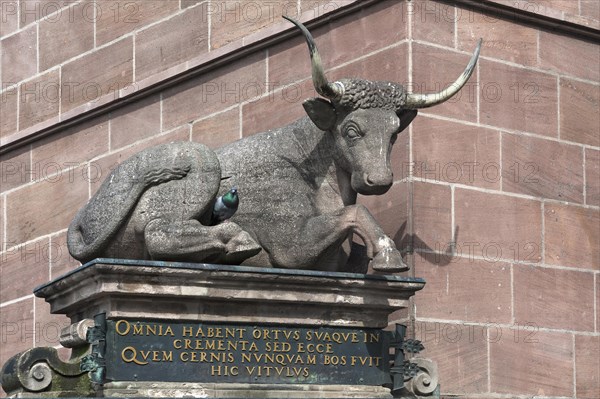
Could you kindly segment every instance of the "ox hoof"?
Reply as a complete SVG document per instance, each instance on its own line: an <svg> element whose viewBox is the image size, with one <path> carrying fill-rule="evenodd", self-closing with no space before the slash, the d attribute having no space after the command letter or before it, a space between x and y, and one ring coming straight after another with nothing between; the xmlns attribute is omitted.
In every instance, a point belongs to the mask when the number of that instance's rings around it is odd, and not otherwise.
<svg viewBox="0 0 600 399"><path fill-rule="evenodd" d="M228 263L238 263L259 253L263 249L246 231L242 231L226 243L225 252L225 261Z"/></svg>
<svg viewBox="0 0 600 399"><path fill-rule="evenodd" d="M408 271L409 267L405 264L399 251L395 249L384 249L378 253L372 261L371 265L374 271L392 273Z"/></svg>

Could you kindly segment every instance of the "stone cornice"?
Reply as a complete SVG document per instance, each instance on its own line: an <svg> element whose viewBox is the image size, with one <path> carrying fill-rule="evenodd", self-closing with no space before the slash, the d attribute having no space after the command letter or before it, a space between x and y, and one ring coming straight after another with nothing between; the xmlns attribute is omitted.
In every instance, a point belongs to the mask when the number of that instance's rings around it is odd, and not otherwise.
<svg viewBox="0 0 600 399"><path fill-rule="evenodd" d="M434 0L443 3L463 7L472 10L490 14L497 17L532 26L571 36L578 39L598 43L600 40L600 21L589 19L582 17L577 18L568 16L559 15L551 9L541 8L537 8L517 7L518 2L514 0L510 1L506 0Z"/></svg>
<svg viewBox="0 0 600 399"><path fill-rule="evenodd" d="M209 322L226 322L316 324L336 325L348 327L385 327L388 322L388 314L409 306L409 298L425 286L424 279L389 275L367 275L361 274L187 263L109 259L96 259L34 290L35 295L45 299L51 306L51 313L70 316L73 322L102 313L108 318L182 319Z"/></svg>

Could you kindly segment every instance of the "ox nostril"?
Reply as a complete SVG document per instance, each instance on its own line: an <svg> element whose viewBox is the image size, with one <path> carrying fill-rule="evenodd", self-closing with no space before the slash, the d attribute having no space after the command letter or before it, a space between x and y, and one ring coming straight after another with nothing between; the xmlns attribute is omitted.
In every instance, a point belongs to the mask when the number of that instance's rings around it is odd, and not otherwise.
<svg viewBox="0 0 600 399"><path fill-rule="evenodd" d="M364 173L363 176L363 181L365 186L373 188L376 187L381 187L390 186L393 181L393 177L391 173L383 175L378 173L374 173L370 174Z"/></svg>
<svg viewBox="0 0 600 399"><path fill-rule="evenodd" d="M365 174L364 179L368 186L372 186L376 184L375 183L372 179L370 175Z"/></svg>

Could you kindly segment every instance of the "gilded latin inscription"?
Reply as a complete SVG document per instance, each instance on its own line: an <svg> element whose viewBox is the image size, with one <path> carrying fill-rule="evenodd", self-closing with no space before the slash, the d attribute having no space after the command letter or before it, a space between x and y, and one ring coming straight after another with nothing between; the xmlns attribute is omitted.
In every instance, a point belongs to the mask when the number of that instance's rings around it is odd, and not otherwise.
<svg viewBox="0 0 600 399"><path fill-rule="evenodd" d="M324 370L342 367L351 368L367 368L384 369L384 353L372 353L364 348L380 345L381 331L340 329L239 326L224 326L135 322L120 319L114 323L115 337L120 337L127 343L119 350L120 362L137 367L151 367L162 363L195 364L204 364L208 373L214 377L225 378L242 376L255 379L292 379L296 381L308 381L312 378L321 378ZM154 338L160 345L152 344Z"/></svg>

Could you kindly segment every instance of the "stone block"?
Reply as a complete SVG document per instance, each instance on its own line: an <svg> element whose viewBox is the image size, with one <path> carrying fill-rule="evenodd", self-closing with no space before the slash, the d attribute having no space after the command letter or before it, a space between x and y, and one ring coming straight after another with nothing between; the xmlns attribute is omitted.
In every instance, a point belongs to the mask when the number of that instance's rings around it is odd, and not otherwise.
<svg viewBox="0 0 600 399"><path fill-rule="evenodd" d="M37 177L35 170L31 166L31 152L29 146L23 146L0 156L0 168L1 174L0 179L0 192L8 191L17 187L28 183L32 181L32 177Z"/></svg>
<svg viewBox="0 0 600 399"><path fill-rule="evenodd" d="M454 258L449 264L445 264L443 255L429 254L415 257L415 274L427 280L427 285L414 299L416 306L416 317L421 318L429 318L484 323L511 323L512 319L511 276L511 268L509 264L502 262L489 262L461 257Z"/></svg>
<svg viewBox="0 0 600 399"><path fill-rule="evenodd" d="M206 145L210 148L214 149L237 140L241 139L240 126L240 108L238 107L222 112L200 120L193 124L192 131L192 141L198 142ZM263 118L266 115L262 114Z"/></svg>
<svg viewBox="0 0 600 399"><path fill-rule="evenodd" d="M420 116L413 123L413 159L415 176L440 182L456 183L494 189L500 189L500 133L493 130Z"/></svg>
<svg viewBox="0 0 600 399"><path fill-rule="evenodd" d="M0 137L3 138L11 134L16 132L17 128L18 112L17 113L18 101L18 88L13 88L11 89L6 89L0 96Z"/></svg>
<svg viewBox="0 0 600 399"><path fill-rule="evenodd" d="M600 389L600 359L597 355L600 347L600 337L596 336L587 336L575 335L575 356L576 378L576 390L578 398L587 399L595 399Z"/></svg>
<svg viewBox="0 0 600 399"><path fill-rule="evenodd" d="M19 28L19 1L11 1L7 0L2 2L2 24L0 24L0 37L10 34Z"/></svg>
<svg viewBox="0 0 600 399"><path fill-rule="evenodd" d="M4 86L11 85L34 75L38 72L37 65L37 58L38 54L37 49L37 27L33 25L14 35L1 40L1 44L3 55L1 62L2 66L2 72L1 81Z"/></svg>
<svg viewBox="0 0 600 399"><path fill-rule="evenodd" d="M86 0L67 9L62 9L59 13L52 17L42 19L39 24L39 64L40 71L44 71L69 59L84 53L94 48L94 24L95 26L93 4L90 0ZM61 4L57 2L53 4Z"/></svg>
<svg viewBox="0 0 600 399"><path fill-rule="evenodd" d="M569 396L573 395L573 350L572 335L568 333L556 333L540 331L534 328L523 330L494 329L490 334L490 379L492 392L500 393L526 395Z"/></svg>
<svg viewBox="0 0 600 399"><path fill-rule="evenodd" d="M544 213L545 223L544 229L545 235L545 263L579 268L599 270L600 266L600 231L597 227L600 223L600 213L597 209L558 204L546 204Z"/></svg>
<svg viewBox="0 0 600 399"><path fill-rule="evenodd" d="M68 173L66 170L89 160L103 153L108 151L108 121L106 117L99 117L74 127L66 129L59 133L39 140L32 145L32 162L35 167L41 170L40 175L42 179L52 173Z"/></svg>
<svg viewBox="0 0 600 399"><path fill-rule="evenodd" d="M34 328L34 317L33 298L29 298L2 307L0 314L0 323L3 327L2 334L2 339L3 343L0 347L0 364L4 365L7 360L14 355L33 346Z"/></svg>
<svg viewBox="0 0 600 399"><path fill-rule="evenodd" d="M434 43L440 45L455 48L455 31L456 27L455 8L452 4L446 4L435 1L426 0L411 4L407 3L405 5L408 11L412 13L412 33L413 39ZM472 51L471 48L466 51ZM459 9L459 12L463 10Z"/></svg>
<svg viewBox="0 0 600 399"><path fill-rule="evenodd" d="M542 247L542 218L541 205L538 201L487 193L473 191L456 188L455 193L455 225L459 230L457 244L464 256L477 256L489 261L506 260L536 263L541 261Z"/></svg>
<svg viewBox="0 0 600 399"><path fill-rule="evenodd" d="M60 97L60 78L58 70L53 70L31 80L23 83L19 87L20 92L19 103L19 131L28 128L53 117L57 117L59 113Z"/></svg>
<svg viewBox="0 0 600 399"><path fill-rule="evenodd" d="M191 8L184 12L141 31L135 35L135 72L136 80L140 80L184 62L208 51L208 24L206 3L197 7Z"/></svg>
<svg viewBox="0 0 600 399"><path fill-rule="evenodd" d="M538 197L578 203L583 203L583 152L581 147L564 143L526 136L511 134L502 134L502 187L504 191L519 193Z"/></svg>
<svg viewBox="0 0 600 399"><path fill-rule="evenodd" d="M413 195L411 207L409 211L412 215L413 231L413 244L415 250L427 250L444 251L453 239L453 234L451 222L452 218L452 212L451 187L422 182L413 182Z"/></svg>
<svg viewBox="0 0 600 399"><path fill-rule="evenodd" d="M17 246L11 242L6 243L6 251L0 255L1 264L0 269L0 302L6 302L26 296L31 295L35 287L44 283L49 279L49 264L50 248L48 238L44 238Z"/></svg>
<svg viewBox="0 0 600 399"><path fill-rule="evenodd" d="M453 51L417 43L413 43L413 86L409 91L427 94L440 92L454 82L463 71L471 56ZM474 73L459 93L443 104L427 110L428 113L474 122L477 122L477 90L479 83L477 73ZM470 52L476 47L474 42ZM479 60L480 66L484 60Z"/></svg>
<svg viewBox="0 0 600 399"><path fill-rule="evenodd" d="M53 232L65 229L69 224L77 211L88 199L88 180L81 176L86 176L87 168L79 168L71 169L62 173L43 178L35 183L9 193L6 197L6 206L7 222L6 240L15 244L19 244ZM65 196L68 191L69 195Z"/></svg>
<svg viewBox="0 0 600 399"><path fill-rule="evenodd" d="M122 36L140 29L149 24L166 17L174 13L179 10L179 0L173 0L153 1L135 0L124 2L116 0L105 0L97 3L98 10L96 16L96 39L97 45L103 45Z"/></svg>
<svg viewBox="0 0 600 399"><path fill-rule="evenodd" d="M592 275L588 272L574 271L515 265L514 270L514 285L515 323L523 325L531 322L538 328L550 328L566 330L594 332L594 289Z"/></svg>
<svg viewBox="0 0 600 399"><path fill-rule="evenodd" d="M287 87L251 102L246 103L242 105L242 136L245 137L268 130L280 127L306 116L302 103L305 99L316 96L311 79Z"/></svg>
<svg viewBox="0 0 600 399"><path fill-rule="evenodd" d="M275 2L266 0L261 0L249 2L218 0L212 2L208 8L208 12L211 18L211 41L210 45L211 49L217 49L233 41L240 39L252 33L281 22L281 16L285 15L296 18L298 10L298 2L291 0L283 0Z"/></svg>
<svg viewBox="0 0 600 399"><path fill-rule="evenodd" d="M565 140L572 141L593 146L600 146L600 136L598 133L598 126L600 126L600 114L597 112L600 105L600 86L597 84L590 84L562 77L560 80L560 137Z"/></svg>
<svg viewBox="0 0 600 399"><path fill-rule="evenodd" d="M62 73L61 80L61 112L64 113L78 106L95 102L105 95L117 95L118 91L132 84L133 78L133 40L130 36L113 43L108 46L87 54L82 57L68 63L61 68Z"/></svg>
<svg viewBox="0 0 600 399"><path fill-rule="evenodd" d="M544 69L548 69L552 71L594 81L600 80L600 70L597 66L600 55L600 49L596 44L567 36L560 35L547 31L540 31L539 36L539 66Z"/></svg>
<svg viewBox="0 0 600 399"><path fill-rule="evenodd" d="M557 94L557 78L552 75L531 70L486 60L481 60L479 64L480 76L480 120L482 124L497 126L503 128L533 133L553 137L558 137L558 118L548 116L554 116L558 113Z"/></svg>
<svg viewBox="0 0 600 399"><path fill-rule="evenodd" d="M112 151L141 140L157 135L161 130L160 100L159 96L155 95L134 103L123 107L111 114L110 127L110 146Z"/></svg>
<svg viewBox="0 0 600 399"><path fill-rule="evenodd" d="M224 67L191 80L171 89L166 90L163 94L163 129L170 129L213 114L243 102L250 101L261 96L266 90L265 81L266 75L265 52L259 52L252 55L231 63Z"/></svg>
<svg viewBox="0 0 600 399"><path fill-rule="evenodd" d="M464 324L454 324L427 322L416 320L415 325L415 338L423 342L425 349L421 354L435 361L438 365L438 371L441 379L440 383L443 392L464 397L469 393L484 393L488 391L488 372L487 329L483 327Z"/></svg>
<svg viewBox="0 0 600 399"><path fill-rule="evenodd" d="M587 148L585 150L585 181L586 205L600 206L600 151Z"/></svg>
<svg viewBox="0 0 600 399"><path fill-rule="evenodd" d="M324 67L328 69L344 64L354 59L399 42L406 38L406 24L404 20L402 3L394 2L383 2L363 10L359 16L352 15L338 19L330 25L311 30L321 55ZM310 62L304 39L300 36L275 46L269 50L269 80L280 87L310 77ZM333 8L341 2L331 2ZM390 26L396 27L393 31L388 30ZM398 59L394 60L396 68ZM461 73L464 68L464 63L461 67ZM399 59L406 59L405 55ZM360 23L355 22L360 19Z"/></svg>
<svg viewBox="0 0 600 399"><path fill-rule="evenodd" d="M479 13L472 10L459 8L457 20L457 48L468 52L472 51L473 44L479 37L484 39L481 52L486 56L527 66L536 66L538 49L538 30L526 25L517 24L512 20L502 19Z"/></svg>
<svg viewBox="0 0 600 399"><path fill-rule="evenodd" d="M108 319L131 318L253 324L289 324L301 326L335 326L381 328L387 326L389 313L408 306L408 299L424 286L424 280L398 276L380 276L249 267L126 260L103 260L91 262L77 272L57 279L37 289L36 296L48 299L52 313L65 314L74 322L93 316L103 311ZM69 293L62 294L67 288Z"/></svg>

